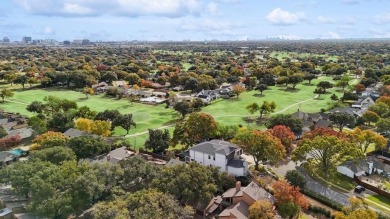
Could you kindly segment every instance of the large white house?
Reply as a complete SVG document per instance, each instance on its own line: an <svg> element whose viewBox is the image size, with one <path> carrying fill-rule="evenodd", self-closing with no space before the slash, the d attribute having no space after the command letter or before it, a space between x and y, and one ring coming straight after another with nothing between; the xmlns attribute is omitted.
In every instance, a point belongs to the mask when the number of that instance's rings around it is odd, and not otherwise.
<svg viewBox="0 0 390 219"><path fill-rule="evenodd" d="M212 140L210 141L201 143L196 145L189 149L186 159L187 162L194 161L206 166L214 166L219 167L221 171L226 172L229 174L237 176L243 176L247 175L248 171L248 163L244 160L239 157L244 151L236 145L230 143L225 141L217 140Z"/></svg>

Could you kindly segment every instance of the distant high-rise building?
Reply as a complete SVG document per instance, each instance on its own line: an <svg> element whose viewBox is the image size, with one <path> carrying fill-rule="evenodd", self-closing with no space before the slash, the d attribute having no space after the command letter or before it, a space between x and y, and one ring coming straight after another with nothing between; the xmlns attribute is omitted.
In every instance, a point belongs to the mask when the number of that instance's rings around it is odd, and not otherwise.
<svg viewBox="0 0 390 219"><path fill-rule="evenodd" d="M10 41L8 37L4 37L3 39L3 43L10 43Z"/></svg>
<svg viewBox="0 0 390 219"><path fill-rule="evenodd" d="M31 37L26 37L26 36L22 38L22 43L29 43L33 40L32 39Z"/></svg>
<svg viewBox="0 0 390 219"><path fill-rule="evenodd" d="M70 41L66 40L62 42L64 43L62 44L66 45L70 45L71 44Z"/></svg>

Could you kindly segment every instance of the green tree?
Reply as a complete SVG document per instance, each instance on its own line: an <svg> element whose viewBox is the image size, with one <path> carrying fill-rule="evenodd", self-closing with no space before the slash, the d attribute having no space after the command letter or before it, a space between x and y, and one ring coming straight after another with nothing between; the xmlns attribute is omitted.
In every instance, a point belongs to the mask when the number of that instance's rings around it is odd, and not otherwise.
<svg viewBox="0 0 390 219"><path fill-rule="evenodd" d="M255 164L255 169L259 170L258 164L259 166L260 161L269 163L272 165L276 165L280 161L284 159L286 155L286 152L280 140L267 131L263 131L246 129L243 129L238 132L233 140L233 142L240 146L248 153L253 156Z"/></svg>
<svg viewBox="0 0 390 219"><path fill-rule="evenodd" d="M369 110L367 111L363 114L362 119L370 125L372 123L376 123L380 118L378 114L372 111Z"/></svg>
<svg viewBox="0 0 390 219"><path fill-rule="evenodd" d="M304 80L303 78L303 74L298 73L288 76L288 84L291 84L293 89L294 91L296 86L296 85L300 83Z"/></svg>
<svg viewBox="0 0 390 219"><path fill-rule="evenodd" d="M181 143L187 146L191 146L195 144L200 142L205 141L216 136L218 128L218 124L212 116L208 114L204 113L192 113L186 121L182 123L178 123L175 128L172 140L173 144Z"/></svg>
<svg viewBox="0 0 390 219"><path fill-rule="evenodd" d="M377 132L382 133L389 133L390 131L390 118L382 118L376 123L377 131Z"/></svg>
<svg viewBox="0 0 390 219"><path fill-rule="evenodd" d="M135 156L129 159L120 160L119 164L124 171L123 179L121 183L121 187L126 191L131 191L131 192L140 190L150 188L152 180L160 177L161 167L148 162L140 156Z"/></svg>
<svg viewBox="0 0 390 219"><path fill-rule="evenodd" d="M17 162L13 165L0 169L0 183L7 183L11 185L16 193L16 194L27 198L31 196L31 187L32 187L30 179L34 177L38 172L42 170L55 165L48 162L44 162L39 160L32 161L22 162Z"/></svg>
<svg viewBox="0 0 390 219"><path fill-rule="evenodd" d="M136 128L136 124L133 119L133 115L131 114L122 114L124 115L120 115L114 120L113 124L121 126L121 127L126 130L126 134L129 134L129 132L131 128L132 127Z"/></svg>
<svg viewBox="0 0 390 219"><path fill-rule="evenodd" d="M110 146L100 139L89 136L79 136L81 137L76 137L69 140L67 146L73 150L76 155L78 159L96 157L94 156L100 155L106 153L110 151Z"/></svg>
<svg viewBox="0 0 390 219"><path fill-rule="evenodd" d="M249 105L245 108L252 114L253 114L259 110L260 108L258 104L257 103L253 103Z"/></svg>
<svg viewBox="0 0 390 219"><path fill-rule="evenodd" d="M125 80L129 82L130 85L134 85L138 83L139 82L141 78L135 73L131 73L127 76L126 76Z"/></svg>
<svg viewBox="0 0 390 219"><path fill-rule="evenodd" d="M329 117L329 120L333 122L332 123L338 126L340 132L342 132L343 128L346 126L354 126L355 124L355 118L354 116L344 112L334 112L336 113L332 113Z"/></svg>
<svg viewBox="0 0 390 219"><path fill-rule="evenodd" d="M283 125L289 128L295 133L301 132L303 127L302 121L299 119L289 114L279 114L275 116L271 117L267 123L267 128L271 129L272 128L275 126L279 125Z"/></svg>
<svg viewBox="0 0 390 219"><path fill-rule="evenodd" d="M267 84L260 84L256 87L257 88L255 89L259 91L262 96L264 94L262 93L266 90L267 90L268 87Z"/></svg>
<svg viewBox="0 0 390 219"><path fill-rule="evenodd" d="M317 78L317 76L313 74L309 73L308 73L304 75L303 78L303 79L308 81L309 85L311 84L311 81Z"/></svg>
<svg viewBox="0 0 390 219"><path fill-rule="evenodd" d="M117 110L105 110L105 111L97 113L97 114L94 119L95 120L109 121L113 122L122 114ZM113 126L115 126L114 123Z"/></svg>
<svg viewBox="0 0 390 219"><path fill-rule="evenodd" d="M178 102L173 106L174 110L180 113L182 117L183 120L187 114L192 112L193 110L191 104L186 101L180 101L182 102Z"/></svg>
<svg viewBox="0 0 390 219"><path fill-rule="evenodd" d="M165 129L164 131L159 129L149 129L149 137L146 141L144 147L145 145L145 149L150 150L151 150L155 153L162 153L164 152L169 148L170 136L169 130Z"/></svg>
<svg viewBox="0 0 390 219"><path fill-rule="evenodd" d="M300 207L296 204L292 202L285 202L278 205L278 212L282 218L288 218L292 216L297 215L300 211Z"/></svg>
<svg viewBox="0 0 390 219"><path fill-rule="evenodd" d="M10 98L14 96L14 94L11 90L4 88L2 91L1 89L0 96L2 99L3 104L5 102L5 98Z"/></svg>
<svg viewBox="0 0 390 219"><path fill-rule="evenodd" d="M27 84L28 79L29 78L25 75L21 75L19 76L13 81L17 84L21 84L24 90L25 87L26 82Z"/></svg>
<svg viewBox="0 0 390 219"><path fill-rule="evenodd" d="M147 190L141 190L110 202L104 202L97 204L93 211L93 218L100 219L109 219L113 218L117 219L132 218L146 219L153 218L182 219L188 218L192 216L194 212L192 208L188 207L184 207L175 200L173 196L161 192L153 189Z"/></svg>
<svg viewBox="0 0 390 219"><path fill-rule="evenodd" d="M2 138L8 135L7 131L5 130L3 126L0 126L0 138Z"/></svg>
<svg viewBox="0 0 390 219"><path fill-rule="evenodd" d="M347 75L345 75L341 77L340 80L337 81L336 86L341 87L344 92L345 87L349 85L349 83L351 80L351 78Z"/></svg>
<svg viewBox="0 0 390 219"><path fill-rule="evenodd" d="M333 87L333 84L327 81L322 81L318 83L317 86L319 88L324 92L322 93L326 93L326 90Z"/></svg>
<svg viewBox="0 0 390 219"><path fill-rule="evenodd" d="M217 191L217 187L214 180L211 176L212 174L211 167L204 166L199 164L195 162L192 162L188 164L177 165L163 169L159 178L155 178L152 183L152 186L163 192L171 194L178 199L181 204L193 204L200 203L207 204L213 196L213 194Z"/></svg>
<svg viewBox="0 0 390 219"><path fill-rule="evenodd" d="M81 118L94 119L97 114L97 112L96 111L92 111L88 106L83 106L79 108L78 109L75 113L75 118Z"/></svg>
<svg viewBox="0 0 390 219"><path fill-rule="evenodd" d="M47 123L45 119L42 119L36 116L32 116L34 117L30 117L28 121L28 125L32 127L36 134L42 134L46 132L47 132Z"/></svg>
<svg viewBox="0 0 390 219"><path fill-rule="evenodd" d="M305 178L299 171L295 170L290 170L286 172L285 177L288 182L292 185L294 186L298 186L299 188L304 189L305 186L307 182Z"/></svg>
<svg viewBox="0 0 390 219"><path fill-rule="evenodd" d="M368 108L368 110L376 113L381 117L384 118L382 117L386 117L388 116L390 111L390 107L386 104L382 102L379 102L372 105Z"/></svg>
<svg viewBox="0 0 390 219"><path fill-rule="evenodd" d="M58 165L65 161L67 161L76 160L76 156L72 149L66 147L60 146L54 146L56 147L41 149L43 150L33 151L30 154L30 159L38 159L44 161L45 161Z"/></svg>
<svg viewBox="0 0 390 219"><path fill-rule="evenodd" d="M340 139L334 136L318 136L312 139L304 139L300 142L298 146L294 152L292 157L294 161L301 161L306 160L307 157L311 157L314 164L321 168L321 172L322 170L327 176L332 168L333 169L337 166L349 159L353 158L356 159L361 157L361 151L354 144L343 139Z"/></svg>
<svg viewBox="0 0 390 219"><path fill-rule="evenodd" d="M45 111L46 107L47 106L43 103L39 101L34 101L32 102L26 107L27 111L31 112L35 112L36 113L41 114Z"/></svg>
<svg viewBox="0 0 390 219"><path fill-rule="evenodd" d="M228 141L232 139L233 139L237 132L238 132L239 128L237 125L218 125L217 136L218 138L223 140Z"/></svg>
<svg viewBox="0 0 390 219"><path fill-rule="evenodd" d="M275 108L276 110L276 105L274 101L270 102L266 101L264 101L262 105L259 108L260 114L260 118L264 117L262 116L273 112L274 112Z"/></svg>

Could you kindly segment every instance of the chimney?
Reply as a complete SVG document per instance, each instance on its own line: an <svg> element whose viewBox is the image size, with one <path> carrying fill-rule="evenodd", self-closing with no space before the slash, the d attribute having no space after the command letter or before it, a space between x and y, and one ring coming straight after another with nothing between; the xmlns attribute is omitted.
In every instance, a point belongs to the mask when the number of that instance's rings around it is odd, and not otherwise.
<svg viewBox="0 0 390 219"><path fill-rule="evenodd" d="M237 192L241 190L241 183L242 182L238 181L236 183L236 190Z"/></svg>
<svg viewBox="0 0 390 219"><path fill-rule="evenodd" d="M111 155L109 153L107 156L107 161L110 161L111 159Z"/></svg>

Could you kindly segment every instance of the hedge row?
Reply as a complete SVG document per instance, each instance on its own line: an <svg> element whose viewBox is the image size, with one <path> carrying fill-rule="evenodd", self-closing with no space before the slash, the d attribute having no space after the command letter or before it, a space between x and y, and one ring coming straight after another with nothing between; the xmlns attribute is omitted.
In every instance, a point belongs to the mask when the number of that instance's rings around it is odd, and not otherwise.
<svg viewBox="0 0 390 219"><path fill-rule="evenodd" d="M341 205L326 197L312 191L305 189L301 190L302 193L318 201L323 204L328 206L336 210L340 211L342 209L342 205Z"/></svg>

